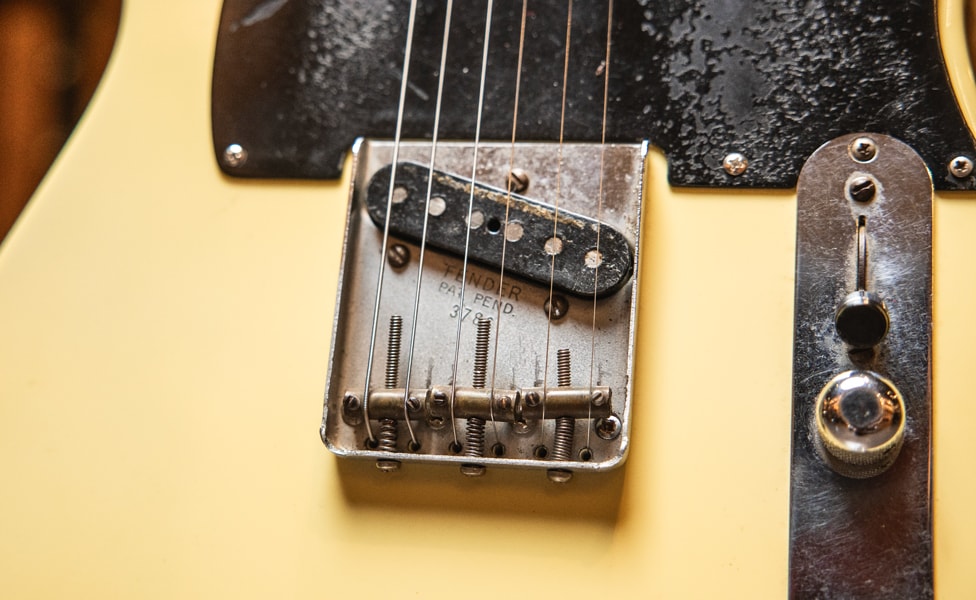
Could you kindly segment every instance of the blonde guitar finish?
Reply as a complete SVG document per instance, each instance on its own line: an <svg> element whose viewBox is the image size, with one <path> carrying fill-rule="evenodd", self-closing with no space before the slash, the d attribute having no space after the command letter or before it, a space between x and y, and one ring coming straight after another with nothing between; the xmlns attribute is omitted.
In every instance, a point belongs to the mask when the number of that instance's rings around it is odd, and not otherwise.
<svg viewBox="0 0 976 600"><path fill-rule="evenodd" d="M792 194L670 190L662 154L653 152L649 163L631 453L625 467L605 475L579 474L569 486L557 487L535 472L496 470L473 482L450 468L413 466L381 475L370 462L340 461L324 449L318 435L347 184L239 181L220 176L210 148L209 88L219 0L130 1L124 8L123 26L109 71L83 124L0 251L0 582L8 597L550 597L779 598L786 594L795 199ZM976 197L941 194L935 205L934 479L936 592L942 598L976 598L976 494L972 408L976 233ZM965 114L976 117L976 92L964 50L962 6L952 1L939 7L943 46Z"/></svg>

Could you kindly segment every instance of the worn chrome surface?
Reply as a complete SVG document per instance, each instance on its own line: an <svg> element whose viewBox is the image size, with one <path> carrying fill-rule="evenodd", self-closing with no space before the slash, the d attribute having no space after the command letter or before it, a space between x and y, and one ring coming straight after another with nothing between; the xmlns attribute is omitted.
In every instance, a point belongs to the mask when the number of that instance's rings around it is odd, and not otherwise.
<svg viewBox="0 0 976 600"><path fill-rule="evenodd" d="M604 299L557 297L561 317L547 324L548 287L527 282L506 271L502 284L497 270L469 264L463 307L459 305L463 266L461 257L426 248L409 396L405 394L412 310L420 253L419 245L391 237L391 243L406 246L407 263L394 268L381 249L382 232L370 220L364 204L366 186L375 173L391 163L392 143L364 142L358 147L350 201L321 435L327 446L339 455L385 460L497 465L575 470L600 470L620 464L628 451L637 273ZM611 225L627 239L637 260L644 149L642 145L607 145L602 162L600 145L583 144L516 144L513 163L511 144L482 144L478 150L477 182L503 188L513 167L524 173L533 197L559 201L559 208ZM377 269L386 268L378 322L389 323L391 314L402 316L403 346L400 351L399 391L387 390L377 367L370 385L369 417L376 431L379 420L396 416L397 440L394 453L368 448L362 403ZM437 148L435 170L470 175L473 152L470 144L440 143ZM573 445L567 461L551 460L559 417L574 417ZM484 457L465 456L466 417L485 418ZM476 363L477 323L481 317L493 320L486 368ZM430 155L429 143L402 143L399 158L427 165ZM463 319L456 383L451 380L458 315ZM381 326L373 360L383 364L388 332ZM409 418L420 448L411 450L405 415ZM559 349L567 349L572 362L556 360ZM601 194L600 164L604 164L601 210L596 203ZM557 378L557 363L564 363L566 373ZM397 395L401 406L410 405L395 416ZM480 443L481 432L471 434Z"/></svg>
<svg viewBox="0 0 976 600"><path fill-rule="evenodd" d="M844 136L821 147L805 164L798 183L797 249L793 384L793 421L790 534L790 593L793 598L928 598L933 596L930 471L931 242L932 186L929 173L921 159L907 146L887 136L872 134L875 153L869 158L854 141L858 135ZM873 371L896 386L904 401L904 437L900 451L891 468L873 477L859 479L843 476L826 464L832 457L821 450L813 412L819 394L838 374L855 369ZM835 313L839 304L860 286L873 291L886 302L891 328L875 349L855 349L843 343L836 330ZM856 201L847 190L851 182L865 176L876 182L876 194L867 202ZM861 272L864 282L858 282L857 222L863 215L870 254Z"/></svg>

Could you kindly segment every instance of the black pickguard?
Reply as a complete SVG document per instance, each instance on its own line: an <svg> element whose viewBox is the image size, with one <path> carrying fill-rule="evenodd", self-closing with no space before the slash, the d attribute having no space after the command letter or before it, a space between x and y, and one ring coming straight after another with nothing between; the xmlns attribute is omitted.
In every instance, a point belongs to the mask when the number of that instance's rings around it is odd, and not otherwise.
<svg viewBox="0 0 976 600"><path fill-rule="evenodd" d="M927 161L937 189L974 189L976 178L955 179L946 170L950 158L960 155L975 157L974 143L953 97L939 46L934 2L871 0L827 1L703 0L697 1L615 0L607 129L608 141L648 141L667 152L670 183L680 186L793 188L802 163L824 142L849 132L868 131L889 134L911 145ZM216 52L213 85L213 134L215 151L226 173L246 177L333 178L339 175L344 155L356 137L393 138L409 8L405 0L225 0ZM516 138L525 141L558 141L567 1L530 0ZM566 141L600 141L601 134L606 18L606 1L574 1L565 136ZM474 138L485 14L485 1L455 1L440 134L441 139ZM497 0L492 22L482 140L511 140L521 0ZM420 0L403 127L403 139L431 137L444 16L443 0ZM723 157L734 150L747 156L751 165L740 177L731 177L721 168ZM232 168L222 158L224 148L236 142L249 152L245 164Z"/></svg>

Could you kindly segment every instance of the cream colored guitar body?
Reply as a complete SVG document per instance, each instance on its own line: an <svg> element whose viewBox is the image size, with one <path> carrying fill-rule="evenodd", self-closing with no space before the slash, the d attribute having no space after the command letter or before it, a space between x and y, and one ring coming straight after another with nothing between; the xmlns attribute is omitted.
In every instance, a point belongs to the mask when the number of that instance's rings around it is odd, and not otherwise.
<svg viewBox="0 0 976 600"><path fill-rule="evenodd" d="M382 475L369 462L341 461L323 448L318 433L348 183L234 181L219 174L210 146L209 93L219 0L131 1L125 4L117 51L87 117L0 251L0 587L6 597L191 598L551 597L778 598L786 594L795 200L792 194L671 190L659 151L649 157L631 455L623 468L603 475L579 474L569 486L556 487L538 473L496 469L477 481L462 478L455 469L417 466ZM976 197L942 193L935 205L934 491L936 591L941 598L976 598L976 488L972 346L976 292ZM943 45L964 113L976 117L976 92L965 55L961 4L951 1L939 8Z"/></svg>

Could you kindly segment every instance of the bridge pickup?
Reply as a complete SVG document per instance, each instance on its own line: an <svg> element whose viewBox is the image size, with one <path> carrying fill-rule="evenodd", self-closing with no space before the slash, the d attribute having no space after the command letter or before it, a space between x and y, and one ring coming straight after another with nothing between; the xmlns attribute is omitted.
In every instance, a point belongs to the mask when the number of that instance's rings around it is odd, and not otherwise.
<svg viewBox="0 0 976 600"><path fill-rule="evenodd" d="M394 235L418 243L424 235L425 210L429 214L426 237L428 246L460 257L464 257L466 242L468 258L494 269L501 269L503 240L508 240L504 251L505 273L546 286L552 285L554 289L580 297L604 297L620 289L629 279L633 271L633 252L625 237L610 225L581 215L557 208L555 204L544 203L447 173L434 170L429 206L427 199L429 168L416 163L400 162L397 167L389 231ZM384 228L389 200L391 167L387 166L376 173L369 182L366 201L369 216L378 227ZM470 241L467 235L470 202Z"/></svg>

